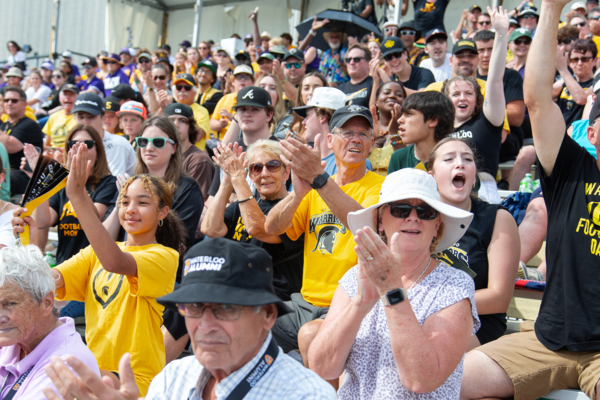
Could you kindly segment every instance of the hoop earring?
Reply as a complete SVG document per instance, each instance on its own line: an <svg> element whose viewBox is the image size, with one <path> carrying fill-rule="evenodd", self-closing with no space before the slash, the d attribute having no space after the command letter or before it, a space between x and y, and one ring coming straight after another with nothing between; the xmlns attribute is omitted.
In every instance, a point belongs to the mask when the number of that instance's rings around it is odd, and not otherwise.
<svg viewBox="0 0 600 400"><path fill-rule="evenodd" d="M432 238L432 244L437 244L438 240L437 241L437 236L436 236Z"/></svg>
<svg viewBox="0 0 600 400"><path fill-rule="evenodd" d="M163 225L163 220L161 219L158 224L159 227L162 227Z"/></svg>

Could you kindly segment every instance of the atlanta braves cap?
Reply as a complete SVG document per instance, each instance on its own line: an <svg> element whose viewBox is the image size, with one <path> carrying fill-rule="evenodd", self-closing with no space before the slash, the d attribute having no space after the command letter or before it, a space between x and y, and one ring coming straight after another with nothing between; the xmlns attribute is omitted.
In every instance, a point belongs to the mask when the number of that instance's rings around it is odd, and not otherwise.
<svg viewBox="0 0 600 400"><path fill-rule="evenodd" d="M234 108L235 110L239 107L244 106L256 107L265 108L271 104L271 96L265 89L258 87L253 86L249 86L242 89L238 92L237 97L237 102Z"/></svg>

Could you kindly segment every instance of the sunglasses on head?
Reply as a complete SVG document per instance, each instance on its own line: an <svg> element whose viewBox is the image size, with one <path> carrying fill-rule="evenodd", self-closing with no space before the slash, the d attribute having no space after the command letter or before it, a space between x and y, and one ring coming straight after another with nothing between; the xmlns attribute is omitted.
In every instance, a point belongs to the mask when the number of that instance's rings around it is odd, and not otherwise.
<svg viewBox="0 0 600 400"><path fill-rule="evenodd" d="M302 64L299 62L296 62L292 63L285 63L286 70L287 69L292 69L293 66L295 69L299 69L300 68Z"/></svg>
<svg viewBox="0 0 600 400"><path fill-rule="evenodd" d="M158 149L162 149L166 144L168 142L174 145L175 141L169 138L158 137L152 138L140 137L136 137L135 140L138 147L142 148L146 148L151 141L153 145L153 146Z"/></svg>
<svg viewBox="0 0 600 400"><path fill-rule="evenodd" d="M404 30L402 31L401 32L401 36L413 36L417 33L416 32L415 30Z"/></svg>
<svg viewBox="0 0 600 400"><path fill-rule="evenodd" d="M392 59L399 59L401 58L403 53L401 52L396 52L387 55L383 57L384 60L390 62L388 61L392 61Z"/></svg>
<svg viewBox="0 0 600 400"><path fill-rule="evenodd" d="M393 217L398 218L405 219L409 217L413 209L416 209L417 217L422 220L432 220L438 217L438 211L434 209L434 208L427 204L422 204L418 206L411 206L410 204L402 203L390 203L390 213Z"/></svg>
<svg viewBox="0 0 600 400"><path fill-rule="evenodd" d="M580 61L583 63L585 63L591 60L593 58L591 57L571 57L570 60L570 62L574 63L578 63Z"/></svg>
<svg viewBox="0 0 600 400"><path fill-rule="evenodd" d="M587 24L584 22L579 22L581 23L575 23L570 25L572 26L576 26L580 28L584 27Z"/></svg>
<svg viewBox="0 0 600 400"><path fill-rule="evenodd" d="M192 86L188 85L176 85L176 89L180 91L184 90L186 91L190 91L192 88Z"/></svg>
<svg viewBox="0 0 600 400"><path fill-rule="evenodd" d="M88 149L92 149L94 147L95 143L95 141L93 140L86 140L80 141L74 140L70 140L67 142L69 150L70 149L72 149L76 144L83 143L87 146Z"/></svg>
<svg viewBox="0 0 600 400"><path fill-rule="evenodd" d="M251 175L255 176L260 175L263 171L265 166L269 172L275 172L279 171L282 167L282 162L278 160L269 160L266 164L258 163L253 163L248 166L248 169Z"/></svg>
<svg viewBox="0 0 600 400"><path fill-rule="evenodd" d="M344 61L345 61L346 64L350 64L352 62L359 64L361 60L366 59L363 57L346 57Z"/></svg>
<svg viewBox="0 0 600 400"><path fill-rule="evenodd" d="M19 102L21 100L19 99L14 99L6 98L2 101L4 101L4 103L10 103L15 104Z"/></svg>
<svg viewBox="0 0 600 400"><path fill-rule="evenodd" d="M161 80L161 81L166 79L166 76L164 75L160 75L159 76L155 76L154 75L153 80L157 81L155 80Z"/></svg>
<svg viewBox="0 0 600 400"><path fill-rule="evenodd" d="M521 45L523 44L528 45L532 43L531 39L518 39L514 41L515 45Z"/></svg>

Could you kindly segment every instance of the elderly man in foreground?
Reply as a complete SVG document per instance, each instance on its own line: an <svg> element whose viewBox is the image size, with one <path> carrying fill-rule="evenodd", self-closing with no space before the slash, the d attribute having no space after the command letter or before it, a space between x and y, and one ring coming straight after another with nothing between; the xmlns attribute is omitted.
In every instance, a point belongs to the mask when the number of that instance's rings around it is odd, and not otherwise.
<svg viewBox="0 0 600 400"><path fill-rule="evenodd" d="M337 399L334 389L315 374L287 355L278 347L270 331L278 314L291 311L275 295L272 283L273 266L269 254L259 247L222 238L216 238L202 241L187 252L184 262L185 268L183 281L177 291L156 300L167 307L177 308L185 317L187 330L190 335L194 355L170 363L151 383L146 399L292 399ZM61 359L54 359L54 365L47 370L65 400L70 400L74 397L80 400L94 399L137 400L138 393L127 353L120 362L121 386L118 390L96 378L76 357L66 357L67 366ZM51 400L61 399L47 388L44 392ZM69 366L80 376L74 375Z"/></svg>
<svg viewBox="0 0 600 400"><path fill-rule="evenodd" d="M45 398L41 388L50 387L49 391L54 393L54 385L44 371L44 367L50 363L51 356L63 357L67 354L73 354L81 359L81 363L86 365L90 375L100 376L99 369L96 360L75 329L73 320L69 318L58 318L58 313L54 307L54 296L55 284L50 268L46 263L40 250L35 245L25 247L3 248L0 252L0 382L3 382L0 392L0 398L7 400L35 400Z"/></svg>

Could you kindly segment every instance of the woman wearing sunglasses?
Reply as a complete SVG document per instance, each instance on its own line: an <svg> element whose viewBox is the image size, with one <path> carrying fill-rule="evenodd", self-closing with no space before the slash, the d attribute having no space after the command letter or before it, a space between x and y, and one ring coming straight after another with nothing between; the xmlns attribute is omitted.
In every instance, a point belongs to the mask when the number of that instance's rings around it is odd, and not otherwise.
<svg viewBox="0 0 600 400"><path fill-rule="evenodd" d="M108 165L102 140L96 130L89 125L77 124L65 137L64 152L67 156L66 167L71 168L73 148L76 144L81 143L86 145L89 160L92 167L85 185L88 194L99 220L103 220L109 207L114 206L117 192L116 179L111 173ZM57 266L72 257L90 244L70 201L64 188L63 189L36 208L33 215L39 229L47 229L53 226L57 226L58 240L56 255ZM61 310L61 316L68 316L74 318L84 315L83 303L73 302ZM24 152L30 165L36 165L38 157L38 152L31 144L25 144ZM43 248L46 243L37 243Z"/></svg>
<svg viewBox="0 0 600 400"><path fill-rule="evenodd" d="M290 294L300 292L302 280L303 250L304 240L292 241L285 235L269 235L264 231L265 216L277 203L287 195L286 181L291 173L279 159L282 154L277 141L261 139L252 144L244 154L237 143L226 147L218 144L213 159L224 173L219 189L208 208L201 227L202 233L210 237L223 237L241 242L247 242L263 248L273 257L275 293L283 300L290 300ZM234 190L238 200L227 205ZM256 188L257 194L254 196L247 177Z"/></svg>
<svg viewBox="0 0 600 400"><path fill-rule="evenodd" d="M186 65L188 57L186 52L182 50L181 50L176 54L175 59L174 70L172 74L172 79L175 79L178 75L182 73L186 73Z"/></svg>
<svg viewBox="0 0 600 400"><path fill-rule="evenodd" d="M170 79L170 73L164 65L160 64L155 64L152 68L150 77L146 81L148 89L144 95L144 99L148 107L148 111L153 115L161 115L168 104L173 103L173 95L169 85Z"/></svg>
<svg viewBox="0 0 600 400"><path fill-rule="evenodd" d="M88 321L86 332L87 345L97 359L102 376L118 385L119 362L123 354L130 353L134 377L141 396L145 395L151 380L165 367L165 355L163 337L161 330L163 307L156 302L156 298L171 292L174 286L179 256L180 245L184 235L180 220L169 208L172 196L168 186L159 178L149 175L138 175L128 179L124 184L118 199L119 220L128 235L125 241L116 243L103 226L85 188L89 166L88 149L84 142L74 146L70 172L65 190L72 204L71 212L76 213L90 245L52 270L55 279L57 299L85 301L85 310ZM29 218L21 219L18 214L24 211L21 207L15 211L13 219L13 232L23 232L22 224L29 224L32 237L36 234L37 228L34 221Z"/></svg>
<svg viewBox="0 0 600 400"><path fill-rule="evenodd" d="M473 280L464 272L436 260L430 255L449 248L461 238L473 218L471 213L441 202L436 183L432 176L421 170L402 169L387 176L382 186L379 204L348 214L348 226L355 236L358 264L345 274L336 290L328 313L308 351L309 367L325 379L336 379L345 371L345 379L338 393L340 399L459 399L462 374L462 360L470 339L480 326L475 305Z"/></svg>

